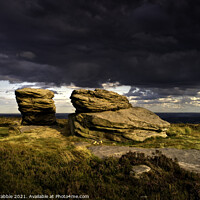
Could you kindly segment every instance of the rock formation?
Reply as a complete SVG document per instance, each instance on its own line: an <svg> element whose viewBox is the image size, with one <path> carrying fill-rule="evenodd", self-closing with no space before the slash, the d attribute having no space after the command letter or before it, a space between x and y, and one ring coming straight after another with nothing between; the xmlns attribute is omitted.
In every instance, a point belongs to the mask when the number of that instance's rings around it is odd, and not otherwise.
<svg viewBox="0 0 200 200"><path fill-rule="evenodd" d="M24 88L15 91L16 98L19 108L20 113L21 111L22 117L22 124L44 125L50 125L55 123L56 122L55 113L56 109L52 98L54 97L54 93L52 91L43 89Z"/></svg>
<svg viewBox="0 0 200 200"><path fill-rule="evenodd" d="M95 89L94 91L90 90L81 89L79 90L74 90L70 98L73 105L76 109L77 114L78 113L95 112L99 112L113 110L111 111L128 108L132 107L127 98L114 92L109 91L100 89Z"/></svg>
<svg viewBox="0 0 200 200"><path fill-rule="evenodd" d="M84 137L89 138L96 140L104 140L123 141L132 140L139 141L143 141L148 138L153 137L166 137L166 131L170 125L169 123L161 119L154 113L146 109L138 107L132 107L127 98L118 94L104 90L99 89L94 91L84 90L77 90L73 91L71 98L72 102L76 109L76 113L69 115L69 124L71 133L80 135ZM116 95L116 99L114 98Z"/></svg>

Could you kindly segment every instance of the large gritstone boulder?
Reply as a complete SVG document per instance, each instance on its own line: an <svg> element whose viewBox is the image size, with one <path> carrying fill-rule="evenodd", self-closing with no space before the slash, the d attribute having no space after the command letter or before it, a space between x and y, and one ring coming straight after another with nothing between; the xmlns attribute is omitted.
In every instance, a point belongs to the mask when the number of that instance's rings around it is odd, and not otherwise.
<svg viewBox="0 0 200 200"><path fill-rule="evenodd" d="M54 97L54 93L52 91L43 89L23 88L25 89L20 89L15 91L16 98L19 108L20 113L21 111L22 117L22 124L44 125L50 125L55 123L56 119L55 114L56 110L53 99L52 98Z"/></svg>
<svg viewBox="0 0 200 200"><path fill-rule="evenodd" d="M90 110L94 111L96 106L98 111L102 107L106 110L106 106L101 106L103 105L104 99L100 100L95 96L92 101L88 101L88 97L87 96L86 101L82 101L83 98L81 98L80 102L76 101L76 106L77 106L79 113L69 114L69 124L70 130L72 134L79 135L86 138L90 138L96 140L103 140L123 141L133 140L136 141L143 141L148 138L153 137L167 137L166 132L170 125L169 123L161 119L154 113L146 109L138 107L131 107L124 109L120 109L116 106L114 111L110 110L101 112L84 112L80 113L80 108L84 111L88 110L89 106ZM103 91L101 90L95 90L94 93L90 92L86 90L81 90L80 93L87 93L95 94L95 91ZM128 99L123 97L121 95L122 102ZM77 91L72 93L72 97L75 94L80 94ZM85 110L83 105L89 105ZM121 98L117 94L118 100ZM121 105L119 101L115 101L120 105ZM110 103L114 108L114 103ZM129 105L128 101L126 105ZM80 107L77 105L81 105Z"/></svg>
<svg viewBox="0 0 200 200"><path fill-rule="evenodd" d="M99 112L111 110L113 111L115 110L124 109L132 107L132 105L131 105L126 97L118 94L117 93L101 89L95 89L94 91L90 90L81 89L79 90L74 90L71 95L71 101L73 105L76 109L76 113L98 112Z"/></svg>

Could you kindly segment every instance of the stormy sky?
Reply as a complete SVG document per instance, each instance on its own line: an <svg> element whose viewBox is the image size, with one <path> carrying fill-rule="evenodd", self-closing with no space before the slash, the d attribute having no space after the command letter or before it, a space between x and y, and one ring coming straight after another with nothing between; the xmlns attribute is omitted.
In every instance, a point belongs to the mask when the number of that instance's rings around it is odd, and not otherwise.
<svg viewBox="0 0 200 200"><path fill-rule="evenodd" d="M102 88L119 91L127 96L133 104L149 108L154 111L179 111L190 112L200 111L200 0L134 0L58 0L7 0L0 2L0 78L1 82L0 95L0 101L4 102L10 98L4 95L18 88L25 86L34 86L53 89L64 98L65 92L70 91L74 88Z"/></svg>

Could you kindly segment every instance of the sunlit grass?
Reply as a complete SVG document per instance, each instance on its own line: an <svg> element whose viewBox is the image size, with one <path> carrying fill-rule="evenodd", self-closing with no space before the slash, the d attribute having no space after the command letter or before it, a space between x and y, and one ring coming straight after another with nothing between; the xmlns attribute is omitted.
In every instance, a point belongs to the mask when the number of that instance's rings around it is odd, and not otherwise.
<svg viewBox="0 0 200 200"><path fill-rule="evenodd" d="M7 127L0 127L0 139L5 137L9 136L9 128Z"/></svg>
<svg viewBox="0 0 200 200"><path fill-rule="evenodd" d="M4 117L0 116L0 127L4 126L2 127L4 127L12 125L19 125L21 122L21 118L19 117Z"/></svg>

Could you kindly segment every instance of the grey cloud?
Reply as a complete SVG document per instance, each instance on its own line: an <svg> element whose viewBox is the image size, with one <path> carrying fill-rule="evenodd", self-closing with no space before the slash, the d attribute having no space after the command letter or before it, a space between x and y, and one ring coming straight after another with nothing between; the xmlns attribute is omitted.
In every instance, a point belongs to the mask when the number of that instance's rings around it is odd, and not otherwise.
<svg viewBox="0 0 200 200"><path fill-rule="evenodd" d="M131 87L131 88L127 94L124 94L129 97L134 97L134 100L153 100L157 101L161 98L167 98L167 97L171 98L175 98L180 97L184 99L187 99L191 101L190 97L199 97L198 91L199 93L200 91L200 89L198 88L181 88L177 87L167 88L145 88Z"/></svg>
<svg viewBox="0 0 200 200"><path fill-rule="evenodd" d="M2 77L7 77L5 78L11 81L11 82L16 80L17 81L39 82L53 82L51 78L50 80L49 77L52 75L50 74L54 74L55 79L58 78L59 78L58 69L53 66L42 64L40 64L28 61L22 60L18 60L14 57L10 57L6 58L0 59L0 66Z"/></svg>
<svg viewBox="0 0 200 200"><path fill-rule="evenodd" d="M20 53L16 55L23 58L31 59L33 59L37 56L32 52L28 51L22 51L24 52L20 52Z"/></svg>

